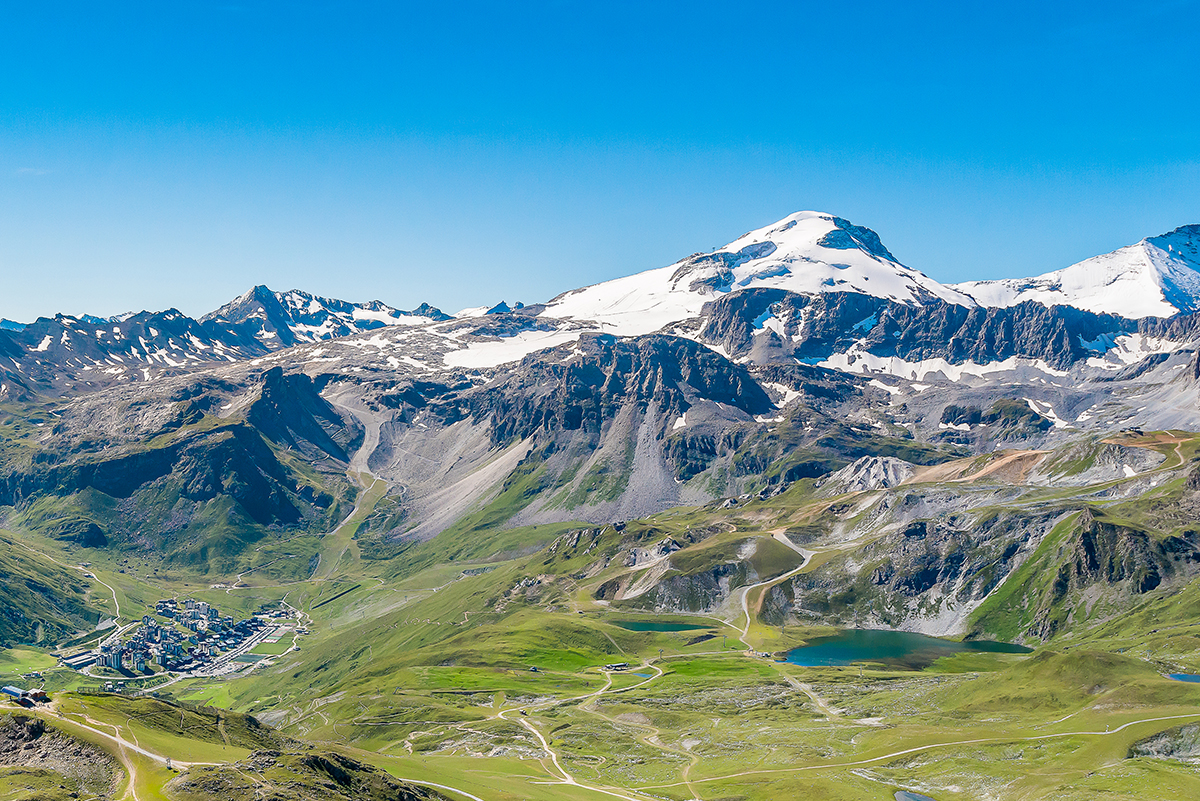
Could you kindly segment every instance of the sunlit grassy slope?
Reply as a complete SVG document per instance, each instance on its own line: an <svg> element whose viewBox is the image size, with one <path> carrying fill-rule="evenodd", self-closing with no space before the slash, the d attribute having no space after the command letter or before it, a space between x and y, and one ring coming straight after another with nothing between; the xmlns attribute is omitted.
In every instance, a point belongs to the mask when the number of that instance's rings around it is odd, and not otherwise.
<svg viewBox="0 0 1200 801"><path fill-rule="evenodd" d="M944 799L1145 798L1192 798L1199 788L1194 769L1185 761L1129 756L1138 741L1200 720L1200 686L1171 680L1164 673L1200 671L1200 624L1196 583L1170 583L1187 568L1182 560L1162 585L1144 593L1095 591L1086 605L1055 589L1056 577L1075 560L1082 533L1120 531L1151 544L1189 536L1187 472L1196 441L1150 442L1168 458L1137 494L1121 494L1122 480L1093 486L1028 488L1000 507L994 500L1006 477L975 478L997 459L943 465L947 478L898 490L892 497L975 493L990 500L961 518L967 522L1034 509L1058 521L1023 561L969 616L975 631L1011 640L1052 619L1058 624L1031 655L963 653L914 672L873 664L842 668L800 668L748 650L778 652L830 630L820 622L769 626L762 613L767 590L797 572L819 578L853 560L869 539L839 542L836 535L871 520L884 493L828 494L809 479L772 498L673 510L615 527L570 524L506 529L496 523L507 510L485 505L459 527L425 543L403 544L386 560L345 535L266 543L236 574L203 577L144 558L137 561L34 537L27 540L67 564L89 558L95 575L114 590L91 583L90 603L132 621L163 595L194 595L238 615L281 600L301 610L312 633L294 638L256 669L231 678L189 679L161 688L162 700L68 695L59 700L58 713L80 724L109 727L159 754L183 761L238 762L260 749L310 747L341 753L401 777L443 785L487 799L624 797L638 799L890 798L901 788ZM658 580L688 582L718 571L725 600L699 613L659 608L654 592L623 596L650 567L629 564L628 553L674 542ZM0 670L42 667L52 688L87 682L51 666L39 650L8 652ZM687 631L636 632L617 625L630 618L693 622ZM148 765L144 797L189 798ZM493 502L510 506L526 488L519 476ZM170 697L222 707L222 713L170 706ZM314 573L297 568L318 553L326 565ZM1057 466L1075 476L1090 468L1074 462ZM604 664L628 662L630 669L609 675Z"/></svg>

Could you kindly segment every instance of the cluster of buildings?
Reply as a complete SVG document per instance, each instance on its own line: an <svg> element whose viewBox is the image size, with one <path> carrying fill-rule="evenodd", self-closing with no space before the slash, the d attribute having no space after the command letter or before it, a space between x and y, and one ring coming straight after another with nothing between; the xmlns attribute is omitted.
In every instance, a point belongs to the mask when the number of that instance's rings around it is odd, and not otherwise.
<svg viewBox="0 0 1200 801"><path fill-rule="evenodd" d="M254 616L237 622L230 616L222 616L216 606L190 598L180 603L175 598L156 601L154 617L146 614L127 640L103 643L98 649L62 659L64 665L78 670L91 665L98 665L125 673L149 673L156 669L186 672L205 667L225 653L236 649L257 633L272 624L268 622L271 616L283 616L279 612Z"/></svg>
<svg viewBox="0 0 1200 801"><path fill-rule="evenodd" d="M47 696L43 689L34 689L28 690L10 685L0 687L0 694L7 696L24 706L31 706L35 703L47 701Z"/></svg>

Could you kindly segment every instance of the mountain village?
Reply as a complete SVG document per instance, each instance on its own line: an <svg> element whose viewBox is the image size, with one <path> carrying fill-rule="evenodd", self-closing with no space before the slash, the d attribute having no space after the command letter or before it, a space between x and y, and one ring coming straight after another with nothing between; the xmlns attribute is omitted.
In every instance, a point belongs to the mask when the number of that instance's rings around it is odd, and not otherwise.
<svg viewBox="0 0 1200 801"><path fill-rule="evenodd" d="M250 654L260 643L272 644L295 630L293 612L276 609L264 609L246 619L236 620L207 602L188 598L181 602L173 598L156 601L154 615L146 614L139 621L120 628L96 648L61 658L62 666L96 675L94 668L107 668L110 672L127 678L165 672L190 675L214 675L231 672L259 661L263 656Z"/></svg>

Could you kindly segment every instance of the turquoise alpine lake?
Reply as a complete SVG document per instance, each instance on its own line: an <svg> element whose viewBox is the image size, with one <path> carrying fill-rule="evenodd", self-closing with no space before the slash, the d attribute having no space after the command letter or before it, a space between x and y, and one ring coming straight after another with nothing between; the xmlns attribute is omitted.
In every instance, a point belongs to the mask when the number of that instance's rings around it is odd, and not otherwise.
<svg viewBox="0 0 1200 801"><path fill-rule="evenodd" d="M709 627L708 623L695 623L673 622L653 620L625 620L621 621L612 621L614 625L631 631L644 632L678 632L695 630Z"/></svg>
<svg viewBox="0 0 1200 801"><path fill-rule="evenodd" d="M1194 683L1200 683L1200 675L1196 674L1176 673L1168 674L1171 679L1178 681Z"/></svg>
<svg viewBox="0 0 1200 801"><path fill-rule="evenodd" d="M786 654L786 662L808 667L848 665L863 662L873 662L914 669L926 667L940 658L964 652L975 652L1021 654L1030 653L1031 649L1019 645L993 641L972 641L958 642L910 632L886 630L852 629L831 636L812 639L808 645L793 649Z"/></svg>

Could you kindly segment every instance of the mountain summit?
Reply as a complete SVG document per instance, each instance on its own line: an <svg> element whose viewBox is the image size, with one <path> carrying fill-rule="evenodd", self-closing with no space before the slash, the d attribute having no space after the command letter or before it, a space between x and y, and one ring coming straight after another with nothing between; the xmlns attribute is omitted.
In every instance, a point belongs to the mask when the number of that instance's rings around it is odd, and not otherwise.
<svg viewBox="0 0 1200 801"><path fill-rule="evenodd" d="M954 286L984 306L1009 307L1031 299L1046 306L1063 305L1097 313L1110 313L1133 319L1148 317L1164 318L1200 310L1200 225L1187 225L1163 235L1149 238L1106 254L1093 257L1063 269L1032 278L974 281Z"/></svg>
<svg viewBox="0 0 1200 801"><path fill-rule="evenodd" d="M697 316L705 303L725 294L751 288L773 288L811 296L831 292L852 292L911 305L935 299L970 308L978 304L964 293L943 285L896 260L874 231L827 213L802 210L764 228L759 228L710 253L698 253L671 265L562 294L547 303L544 316L596 321L613 333L633 335L657 330L668 324Z"/></svg>
<svg viewBox="0 0 1200 801"><path fill-rule="evenodd" d="M275 292L261 284L201 318L201 323L217 323L238 328L243 333L263 341L274 340L286 346L304 342L312 342L350 335L391 325L418 325L450 318L439 310L425 303L412 311L400 311L377 300L364 303L355 303L317 296L298 290Z"/></svg>

